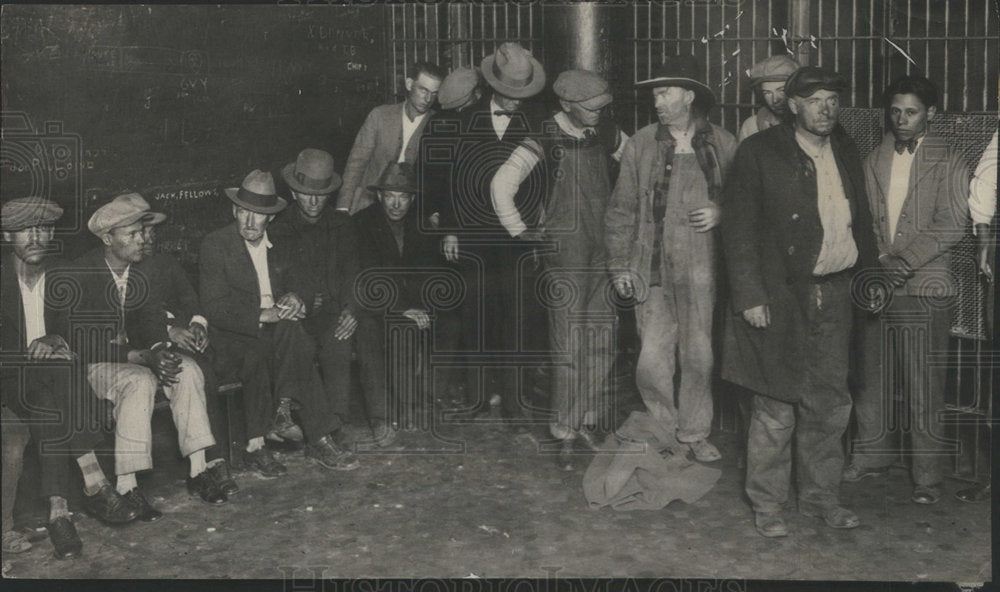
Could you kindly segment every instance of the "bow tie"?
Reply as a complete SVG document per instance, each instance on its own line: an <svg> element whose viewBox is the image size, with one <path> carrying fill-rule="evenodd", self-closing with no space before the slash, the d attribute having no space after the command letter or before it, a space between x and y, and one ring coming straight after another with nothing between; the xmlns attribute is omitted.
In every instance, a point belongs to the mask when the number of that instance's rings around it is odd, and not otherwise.
<svg viewBox="0 0 1000 592"><path fill-rule="evenodd" d="M912 139L908 141L895 141L895 150L897 154L903 154L904 150L907 150L911 155L915 151L917 143L917 139Z"/></svg>
<svg viewBox="0 0 1000 592"><path fill-rule="evenodd" d="M512 117L516 112L517 111L505 110L496 110L492 112L494 116L499 116Z"/></svg>

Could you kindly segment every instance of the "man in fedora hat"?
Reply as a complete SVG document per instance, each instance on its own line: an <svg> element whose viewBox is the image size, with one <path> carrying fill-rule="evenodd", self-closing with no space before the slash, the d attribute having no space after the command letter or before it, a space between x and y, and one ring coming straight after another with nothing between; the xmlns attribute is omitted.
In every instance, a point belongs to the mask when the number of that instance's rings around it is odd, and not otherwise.
<svg viewBox="0 0 1000 592"><path fill-rule="evenodd" d="M796 71L785 83L792 120L752 135L741 144L725 195L722 239L730 289L731 313L727 318L723 378L755 391L747 448L746 492L753 508L755 529L764 537L786 536L789 532L781 511L788 497L793 461L795 466L799 512L822 518L832 528L853 528L860 524L856 515L837 501L845 456L841 441L851 413L851 396L848 390L848 354L853 315L852 301L869 303L867 290L852 289L867 284L866 280L852 286L856 271L877 268L877 248L866 196L863 166L856 145L838 123L841 97L848 87L845 77L828 69L806 66ZM869 301L876 308L881 306L879 297Z"/></svg>
<svg viewBox="0 0 1000 592"><path fill-rule="evenodd" d="M190 460L188 490L210 504L220 504L228 501L211 473L207 472L205 449L215 444L207 414L203 374L195 361L174 349L164 320L161 298L152 280L138 265L145 258L146 225L160 224L167 216L153 211L141 194L131 193L118 196L95 211L88 221L88 228L103 244L74 261L71 278L80 289L81 298L74 311L87 312L82 331L74 331L74 349L87 365L87 380L97 396L113 403L116 422L115 461L118 491L140 511L139 520L156 521L163 514L151 506L137 486L136 472L152 468L152 417L154 398L159 385L169 400L181 453ZM94 337L114 334L110 340L95 343Z"/></svg>
<svg viewBox="0 0 1000 592"><path fill-rule="evenodd" d="M325 151L309 148L301 151L294 162L288 163L280 173L292 198L291 206L278 213L268 227L268 237L277 244L290 250L296 276L302 280L297 289L301 297L312 303L303 327L317 341L318 355L324 387L342 421L346 421L349 398L351 349L355 342L352 338L358 323L353 312L353 280L357 267L357 241L350 216L329 206L329 199L342 186L342 179L336 171L333 157ZM291 421L290 400L282 398L278 407L275 431L278 436L294 440L302 440L301 429ZM331 265L336 272L328 278L324 272Z"/></svg>
<svg viewBox="0 0 1000 592"><path fill-rule="evenodd" d="M492 180L492 200L501 222L512 237L552 241L557 248L543 257L546 279L567 284L580 298L576 306L548 306L549 343L552 354L566 357L566 363L556 363L550 406L556 414L550 423L551 434L563 443L562 465L572 464L572 442L578 438L596 448L589 429L597 426L605 410L607 382L614 356L615 312L605 296L608 285L606 251L604 244L604 217L612 189L612 166L621 154L627 136L605 115L612 100L608 83L596 73L585 70L570 70L560 73L553 86L562 110L542 124L547 133L528 139L511 154ZM515 194L536 166L545 171L547 193L538 229L528 227L515 202Z"/></svg>
<svg viewBox="0 0 1000 592"><path fill-rule="evenodd" d="M75 460L84 478L86 508L105 523L119 524L134 520L139 512L111 486L100 467L93 450L103 435L96 429L92 396L86 387L72 381L78 358L66 341L70 327L68 310L60 293L73 287L60 281L58 268L66 265L50 255L55 223L64 211L56 202L39 197L15 198L4 203L0 217L4 239L0 276L1 314L0 350L4 360L0 368L4 444L16 439L16 427L20 425L39 448L41 495L48 500L50 509L48 531L57 559L78 555L82 545L69 514L67 501L70 485L70 459ZM8 473L6 450L3 477L4 552L16 552L28 542L14 530L10 512L19 475L20 462ZM26 438L14 451L19 462Z"/></svg>
<svg viewBox="0 0 1000 592"><path fill-rule="evenodd" d="M377 442L384 445L392 441L396 428L394 418L386 417L387 404L395 404L402 393L390 392L386 390L386 315L395 313L411 319L421 330L430 328L431 312L421 293L423 282L434 269L445 265L435 239L421 230L417 218L417 210L413 206L419 192L415 170L409 163L390 163L378 181L370 187L376 194L377 202L353 216L358 228L360 272L384 269L377 277L391 281L398 296L388 307L364 302L360 305L366 321L358 333L367 336L368 347L361 350L381 372L370 393L366 387L368 408ZM457 336L457 319L447 311L436 311L434 336L438 351L453 351ZM445 383L437 385L439 392L448 392L450 372L440 374ZM359 293L365 288L359 285Z"/></svg>
<svg viewBox="0 0 1000 592"><path fill-rule="evenodd" d="M760 106L754 114L742 122L737 139L741 142L751 135L780 123L788 112L785 91L785 83L788 77L799 68L799 64L790 56L782 54L770 57L753 65L749 72L751 87Z"/></svg>
<svg viewBox="0 0 1000 592"><path fill-rule="evenodd" d="M348 211L351 215L373 203L374 195L367 187L376 181L389 162L416 162L421 135L430 115L434 113L433 108L445 72L440 66L420 60L410 68L405 79L406 99L402 103L378 106L371 111L357 134L345 167L344 182L337 203L337 209Z"/></svg>
<svg viewBox="0 0 1000 592"><path fill-rule="evenodd" d="M304 454L328 469L349 470L359 467L356 458L336 442L340 421L325 395L319 374L314 365L315 345L299 321L305 318L313 301L311 297L304 299L295 291L303 283L296 275L289 245L272 245L266 230L276 214L285 209L287 201L277 195L272 175L256 169L247 175L239 188L227 188L225 192L232 205L234 223L209 233L202 241L199 261L201 300L207 314L221 366L234 368L243 385L248 437L245 459L249 466L263 476L271 478L283 475L287 472L265 446L264 437L271 430L273 414L280 398L293 399L301 405L302 428L308 441Z"/></svg>
<svg viewBox="0 0 1000 592"><path fill-rule="evenodd" d="M606 216L606 237L615 289L622 298L635 298L641 349L636 371L637 384L648 410L704 463L720 459L717 448L708 441L713 413L712 389L712 325L715 296L716 239L713 230L719 223L722 187L737 145L734 136L705 119L716 98L701 80L701 69L693 56L668 57L653 77L636 83L639 89L650 89L659 121L643 128L627 143L621 162L621 170ZM680 386L675 407L674 373L680 370Z"/></svg>
<svg viewBox="0 0 1000 592"><path fill-rule="evenodd" d="M426 204L424 213L439 212L444 256L457 264L466 281L466 297L462 307L462 339L466 349L476 351L483 342L488 351L516 353L522 346L535 351L545 350L545 331L524 331L525 340L534 343L518 343L523 327L545 327L544 313L539 306L523 304L534 301L534 274L537 259L531 257L532 246L510 236L501 223L490 197L490 184L498 168L526 137L539 132L545 111L526 100L538 94L545 86L545 72L540 62L518 43L505 42L492 54L483 59L479 69L491 89L478 103L458 113L457 125L438 126L424 143L424 153L418 167ZM490 401L503 405L503 413L511 418L524 415L517 376L518 370L513 361L507 367L491 369ZM542 199L540 184L526 183L514 198L530 224L537 215ZM459 259L459 237L465 241L466 258ZM487 397L474 399L469 391L469 402L484 405ZM469 385L471 389L475 369L470 368Z"/></svg>

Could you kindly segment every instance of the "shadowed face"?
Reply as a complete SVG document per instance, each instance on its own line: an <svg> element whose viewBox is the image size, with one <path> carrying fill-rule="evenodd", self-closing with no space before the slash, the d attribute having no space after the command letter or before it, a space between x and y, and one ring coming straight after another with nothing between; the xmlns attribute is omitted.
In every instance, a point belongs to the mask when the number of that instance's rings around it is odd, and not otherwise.
<svg viewBox="0 0 1000 592"><path fill-rule="evenodd" d="M690 116L692 103L695 97L695 93L682 87L672 86L665 86L652 89L654 103L659 121L664 125L682 121Z"/></svg>
<svg viewBox="0 0 1000 592"><path fill-rule="evenodd" d="M117 260L127 264L140 262L145 256L146 234L144 225L141 220L125 226L117 227L102 235L102 240L110 253Z"/></svg>
<svg viewBox="0 0 1000 592"><path fill-rule="evenodd" d="M302 193L292 190L291 192L304 218L307 222L314 223L319 219L331 194L322 194L318 195Z"/></svg>
<svg viewBox="0 0 1000 592"><path fill-rule="evenodd" d="M936 113L936 107L932 106L928 108L914 93L893 95L889 111L890 126L897 141L908 141L922 137L926 132L928 123Z"/></svg>
<svg viewBox="0 0 1000 592"><path fill-rule="evenodd" d="M441 84L442 80L421 72L416 79L408 78L405 81L407 92L407 102L416 114L421 115L427 112L437 99L438 90Z"/></svg>
<svg viewBox="0 0 1000 592"><path fill-rule="evenodd" d="M43 261L54 235L54 228L50 225L34 226L14 231L3 231L4 240L10 243L17 258L29 265L37 265Z"/></svg>
<svg viewBox="0 0 1000 592"><path fill-rule="evenodd" d="M817 136L827 136L832 133L838 122L840 107L838 91L820 89L807 97L793 97L789 103L789 107L796 118L796 127Z"/></svg>
<svg viewBox="0 0 1000 592"><path fill-rule="evenodd" d="M238 229L240 234L243 239L251 243L255 244L263 238L267 226L274 216L255 212L234 204L233 207L233 214L237 221Z"/></svg>
<svg viewBox="0 0 1000 592"><path fill-rule="evenodd" d="M779 117L783 116L788 111L785 90L785 81L768 81L760 83L760 91L765 107L775 115Z"/></svg>
<svg viewBox="0 0 1000 592"><path fill-rule="evenodd" d="M383 210L388 218L393 221L397 221L401 220L405 217L413 203L414 194L405 192L380 190L378 192L378 198Z"/></svg>
<svg viewBox="0 0 1000 592"><path fill-rule="evenodd" d="M148 256L152 255L154 251L156 234L155 225L146 225L144 227L145 241L143 247L144 256Z"/></svg>
<svg viewBox="0 0 1000 592"><path fill-rule="evenodd" d="M594 110L585 108L581 103L577 102L560 101L562 108L567 114L571 122L576 126L580 128L591 127L595 127L599 124L602 112L604 111L604 107Z"/></svg>
<svg viewBox="0 0 1000 592"><path fill-rule="evenodd" d="M523 99L514 98L503 95L498 92L494 92L493 96L493 100L502 110L517 111L523 103Z"/></svg>

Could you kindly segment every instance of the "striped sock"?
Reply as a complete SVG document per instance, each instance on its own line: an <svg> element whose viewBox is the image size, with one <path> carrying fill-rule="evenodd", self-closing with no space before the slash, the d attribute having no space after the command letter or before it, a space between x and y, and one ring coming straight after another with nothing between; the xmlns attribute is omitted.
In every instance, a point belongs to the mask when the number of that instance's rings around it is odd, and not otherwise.
<svg viewBox="0 0 1000 592"><path fill-rule="evenodd" d="M97 458L94 452L90 452L77 458L76 461L80 468L84 481L84 493L88 496L94 495L105 485L110 485L98 462Z"/></svg>

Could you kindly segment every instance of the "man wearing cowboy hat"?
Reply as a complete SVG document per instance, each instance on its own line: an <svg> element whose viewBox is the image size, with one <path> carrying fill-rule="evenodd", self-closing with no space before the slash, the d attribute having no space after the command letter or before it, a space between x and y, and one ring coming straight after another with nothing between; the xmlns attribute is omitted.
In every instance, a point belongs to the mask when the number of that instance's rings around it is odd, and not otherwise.
<svg viewBox="0 0 1000 592"><path fill-rule="evenodd" d="M788 112L785 91L785 83L788 77L799 68L799 64L792 58L786 55L772 56L753 65L749 72L751 86L760 106L754 115L743 121L737 138L741 142L751 135L780 123Z"/></svg>
<svg viewBox="0 0 1000 592"><path fill-rule="evenodd" d="M557 77L553 89L560 99L561 112L542 124L546 134L525 140L499 169L492 182L492 201L502 223L512 237L547 239L558 245L555 251L544 256L547 277L556 282L565 282L581 297L576 306L548 306L550 349L554 355L567 356L568 364L556 364L550 407L557 413L549 425L552 435L563 442L565 453L560 461L564 466L572 462L572 441L578 436L590 445L596 446L589 431L580 429L597 426L605 408L607 382L614 356L615 313L606 300L607 276L606 250L604 246L604 216L612 190L612 163L619 158L628 137L605 115L605 109L612 101L608 83L596 73L585 70L567 70ZM528 228L515 203L515 196L521 184L535 167L542 167L549 181L543 215L544 223L538 230ZM576 339L571 331L580 331Z"/></svg>
<svg viewBox="0 0 1000 592"><path fill-rule="evenodd" d="M860 524L857 515L839 504L838 496L844 462L843 437L852 408L847 379L853 301L869 303L877 310L880 298L870 298L863 279L851 284L858 270L877 270L877 247L867 200L863 167L856 145L838 123L841 97L848 87L845 77L827 69L808 66L798 69L785 83L792 120L750 136L739 147L732 175L725 192L722 240L729 283L732 314L727 316L723 378L755 391L747 448L746 492L753 508L755 529L764 537L787 536L788 530L781 512L788 496L794 461L799 513L822 518L832 528L854 528Z"/></svg>
<svg viewBox="0 0 1000 592"><path fill-rule="evenodd" d="M361 302L368 323L358 331L362 334L370 333L371 349L367 352L382 373L376 390L367 397L368 409L378 443L385 444L393 440L395 427L386 415L387 403L396 403L393 399L401 394L386 392L386 314L394 313L409 318L422 330L430 328L431 316L420 292L424 281L435 267L446 266L435 239L420 230L414 203L419 192L415 170L409 163L390 163L378 181L370 187L377 195L377 202L353 216L358 228L360 271L369 274L373 270L386 269L376 277L391 280L397 295L391 307ZM457 336L457 318L446 311L439 311L435 316L434 336L438 351L453 351ZM445 383L437 385L439 392L448 392L450 373L446 371L439 376Z"/></svg>
<svg viewBox="0 0 1000 592"><path fill-rule="evenodd" d="M424 212L440 212L440 233L444 235L443 248L447 260L455 262L466 279L467 293L462 309L462 339L466 349L477 350L481 341L489 351L517 352L522 344L535 351L544 350L544 331L527 331L523 336L533 344L517 343L523 327L545 327L544 313L539 306L522 306L534 299L534 265L523 261L523 255L529 255L533 247L509 236L500 221L491 201L490 184L497 169L527 136L538 133L545 114L539 107L524 101L540 93L545 84L545 73L541 63L519 44L507 41L481 62L480 71L492 90L477 103L460 112L455 126L448 130L435 130L435 137L424 142L424 156L419 163L422 188L430 205ZM503 404L503 412L509 417L522 416L524 412L519 402L517 369L512 362L508 367L494 369L491 401ZM542 198L539 184L526 183L515 199L530 224L537 215ZM469 241L464 248L471 255L459 261L459 237ZM518 294L519 288L530 293Z"/></svg>
<svg viewBox="0 0 1000 592"><path fill-rule="evenodd" d="M692 56L668 57L654 77L637 83L638 88L651 90L659 121L640 130L625 146L620 173L606 216L606 241L615 288L623 298L635 298L641 349L636 371L638 388L649 411L704 463L720 459L717 448L708 441L713 413L712 387L712 325L715 296L715 229L720 219L720 203L723 184L737 146L734 136L705 119L716 98L700 79L702 70ZM674 371L680 370L680 386L674 406Z"/></svg>
<svg viewBox="0 0 1000 592"><path fill-rule="evenodd" d="M50 510L48 532L58 559L79 554L82 544L71 521L67 503L70 475L69 459L74 458L84 476L86 508L106 523L119 524L134 520L140 513L111 486L100 467L92 449L104 438L99 431L85 427L95 425L90 392L71 381L75 358L64 336L69 335L69 314L59 293L68 287L53 270L61 266L50 254L55 223L64 211L56 202L38 197L11 199L3 205L1 214L4 243L0 272L1 322L0 350L3 354L0 396L4 412L3 439L6 446L9 436L8 430L20 423L40 448L41 495L48 500ZM4 552L17 552L30 544L14 530L10 512L13 502L8 493L16 491L20 465L8 473L5 450L4 479ZM18 420L8 424L8 413ZM14 450L18 457L22 454L23 446ZM64 360L66 365L55 365L55 360Z"/></svg>
<svg viewBox="0 0 1000 592"><path fill-rule="evenodd" d="M371 111L357 134L345 167L344 182L337 203L337 209L348 211L351 215L373 203L374 196L367 187L375 181L390 162L416 162L421 134L433 110L439 88L446 72L438 65L420 60L410 68L405 80L406 98L402 103L378 106Z"/></svg>
<svg viewBox="0 0 1000 592"><path fill-rule="evenodd" d="M280 398L295 399L301 406L302 427L308 443L304 454L328 469L343 470L357 469L358 461L335 441L340 421L326 397L319 374L314 365L315 345L298 320L305 318L313 301L311 297L304 300L294 290L303 283L296 272L290 247L271 243L266 230L276 214L285 209L287 201L277 195L272 175L256 169L247 175L239 188L227 188L225 192L232 205L234 223L209 233L202 241L200 256L200 293L220 359L219 366L234 368L243 385L249 443L244 454L247 464L263 476L271 478L285 475L286 468L276 461L264 444L264 437L271 430L273 414Z"/></svg>
<svg viewBox="0 0 1000 592"><path fill-rule="evenodd" d="M205 449L215 444L207 414L203 373L191 358L174 350L164 320L160 294L155 291L155 283L138 266L145 256L146 225L160 224L167 216L152 211L143 197L135 192L118 196L95 211L88 221L88 229L104 243L74 261L71 280L78 282L82 298L73 310L87 313L83 331L74 331L74 348L87 364L87 378L96 395L113 403L116 421L115 465L118 491L140 511L139 520L155 521L163 514L151 506L138 488L135 473L152 468L152 412L156 389L160 386L170 403L181 453L190 460L188 490L210 504L220 504L228 501L211 473L207 472ZM109 341L94 343L94 337L108 334L110 329L114 336Z"/></svg>

